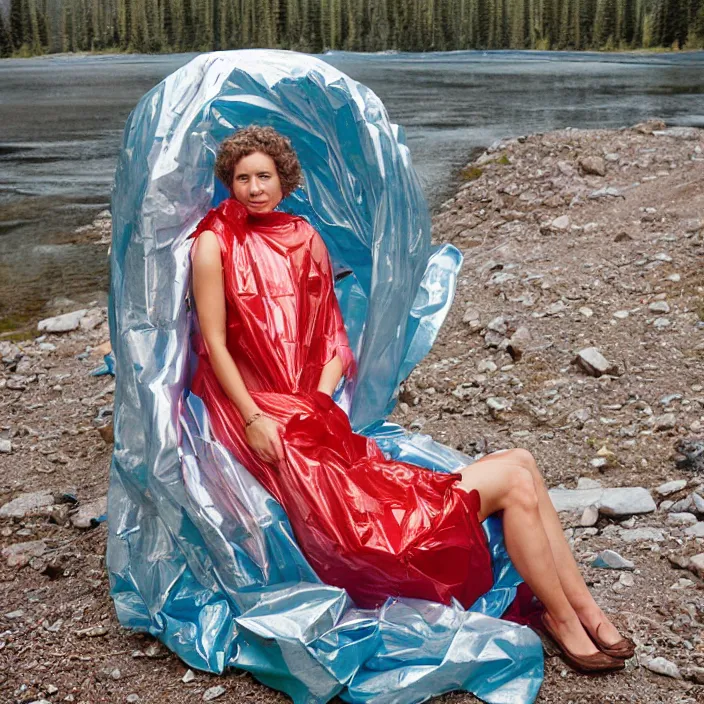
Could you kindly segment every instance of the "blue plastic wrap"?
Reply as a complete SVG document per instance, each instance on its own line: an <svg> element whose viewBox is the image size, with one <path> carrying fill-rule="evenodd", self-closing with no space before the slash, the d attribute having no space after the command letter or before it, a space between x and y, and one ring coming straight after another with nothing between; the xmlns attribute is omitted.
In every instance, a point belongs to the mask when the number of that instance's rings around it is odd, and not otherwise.
<svg viewBox="0 0 704 704"><path fill-rule="evenodd" d="M111 258L110 327L116 369L115 444L110 476L108 567L117 614L122 625L154 634L192 667L219 673L231 665L252 672L259 680L290 695L296 704L325 702L338 694L348 702L410 704L453 689L467 689L488 702L521 704L535 700L543 675L540 639L530 629L497 619L512 600L520 579L506 556L499 520L484 522L494 560L495 586L469 610L409 599L390 600L377 612L357 609L343 590L321 584L300 552L282 508L212 436L202 402L188 390L191 371L188 236L206 212L228 194L212 172L218 145L231 131L250 124L270 125L290 138L302 164L306 184L278 207L306 218L322 235L341 276L336 289L358 366L357 383L338 399L358 431L373 435L388 454L440 471L454 471L471 460L422 436L412 435L384 421L395 402L399 383L429 350L451 303L462 256L452 246L430 247L430 215L400 127L391 124L380 100L368 89L315 57L286 51L248 50L201 55L171 75L142 98L127 122L112 193L113 237Z"/></svg>

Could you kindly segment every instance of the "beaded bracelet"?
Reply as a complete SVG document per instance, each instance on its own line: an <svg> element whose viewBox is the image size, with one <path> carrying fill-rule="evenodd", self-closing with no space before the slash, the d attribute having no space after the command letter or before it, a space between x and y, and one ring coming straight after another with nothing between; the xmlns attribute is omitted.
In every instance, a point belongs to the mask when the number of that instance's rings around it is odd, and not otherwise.
<svg viewBox="0 0 704 704"><path fill-rule="evenodd" d="M249 427L252 424L258 419L263 416L264 416L264 413L260 412L256 412L246 421L245 425L245 429Z"/></svg>

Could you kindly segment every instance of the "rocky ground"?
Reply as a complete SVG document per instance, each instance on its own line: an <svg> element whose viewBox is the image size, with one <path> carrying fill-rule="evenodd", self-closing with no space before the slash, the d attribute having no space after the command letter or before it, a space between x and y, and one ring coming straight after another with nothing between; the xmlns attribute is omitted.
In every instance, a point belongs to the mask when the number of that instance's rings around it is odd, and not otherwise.
<svg viewBox="0 0 704 704"><path fill-rule="evenodd" d="M556 657L548 658L539 702L678 704L704 702L704 275L704 130L671 129L654 122L619 131L562 131L501 142L464 168L460 189L434 216L434 238L455 243L465 254L454 307L432 352L405 384L393 419L474 455L508 447L528 447L541 465L584 574L598 601L637 642L639 651L623 673L602 677L577 676ZM101 362L108 335L104 309L97 304L63 319L70 330L0 338L0 702L52 702L285 702L287 698L234 671L223 678L192 672L153 639L124 631L114 617L104 565L106 526L103 520L111 446L110 423L114 379L88 373ZM454 693L437 699L444 704L477 701L468 694ZM64 313L78 306L56 300L51 313ZM86 236L104 239L105 217Z"/></svg>

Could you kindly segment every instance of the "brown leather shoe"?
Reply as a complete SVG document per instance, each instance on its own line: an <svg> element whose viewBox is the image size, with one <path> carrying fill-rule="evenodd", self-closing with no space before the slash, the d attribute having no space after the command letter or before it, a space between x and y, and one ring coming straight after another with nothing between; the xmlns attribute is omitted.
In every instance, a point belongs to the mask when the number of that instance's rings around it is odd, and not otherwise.
<svg viewBox="0 0 704 704"><path fill-rule="evenodd" d="M588 655L578 655L573 653L565 646L546 620L544 613L541 618L542 626L562 651L565 662L575 670L587 674L592 673L619 670L624 669L626 662L622 659L613 657L603 652L599 652Z"/></svg>
<svg viewBox="0 0 704 704"><path fill-rule="evenodd" d="M625 660L634 656L635 652L635 643L629 638L623 638L614 644L608 645L600 639L598 635L600 626L604 623L600 623L597 627L595 635L589 635L600 651L612 657Z"/></svg>

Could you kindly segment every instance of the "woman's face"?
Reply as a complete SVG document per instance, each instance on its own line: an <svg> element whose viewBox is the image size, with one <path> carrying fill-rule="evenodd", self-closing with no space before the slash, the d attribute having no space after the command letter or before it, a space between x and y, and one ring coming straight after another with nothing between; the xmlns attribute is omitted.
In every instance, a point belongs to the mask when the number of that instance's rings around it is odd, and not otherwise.
<svg viewBox="0 0 704 704"><path fill-rule="evenodd" d="M282 199L283 195L279 177L274 160L267 154L258 151L240 159L235 166L232 187L233 196L244 205L251 214L264 213L272 211Z"/></svg>

